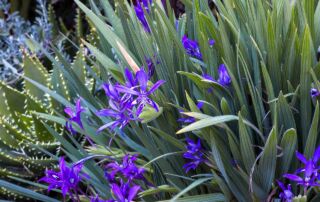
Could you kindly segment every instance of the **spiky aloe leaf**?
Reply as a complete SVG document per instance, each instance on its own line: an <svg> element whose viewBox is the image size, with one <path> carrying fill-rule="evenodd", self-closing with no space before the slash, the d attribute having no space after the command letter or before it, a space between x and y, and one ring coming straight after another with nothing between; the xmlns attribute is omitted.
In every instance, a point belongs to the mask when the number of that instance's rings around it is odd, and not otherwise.
<svg viewBox="0 0 320 202"><path fill-rule="evenodd" d="M49 87L49 76L47 71L38 58L34 56L30 56L29 54L25 54L23 58L23 63L24 75L29 78L48 87ZM26 93L38 100L39 100L44 103L48 103L48 97L44 92L37 88L29 82L25 81L24 85L24 89Z"/></svg>

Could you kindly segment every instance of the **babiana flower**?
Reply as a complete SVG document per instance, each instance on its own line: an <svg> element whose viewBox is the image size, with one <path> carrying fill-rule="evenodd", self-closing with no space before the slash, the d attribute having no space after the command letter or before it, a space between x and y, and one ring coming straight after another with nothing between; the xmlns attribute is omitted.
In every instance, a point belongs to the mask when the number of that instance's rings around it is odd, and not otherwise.
<svg viewBox="0 0 320 202"><path fill-rule="evenodd" d="M104 90L106 95L109 99L109 108L100 110L96 114L99 116L105 116L114 118L115 120L102 126L98 129L98 133L105 129L109 127L113 131L116 127L120 127L120 129L127 125L130 121L135 119L132 113L133 106L132 104L132 100L130 96L124 96L111 84L104 84L103 87Z"/></svg>
<svg viewBox="0 0 320 202"><path fill-rule="evenodd" d="M99 116L105 116L114 118L115 120L100 127L97 132L99 132L107 128L114 130L117 126L121 129L127 125L130 121L135 120L140 120L138 117L142 112L145 106L149 105L159 112L158 106L149 96L155 92L161 85L166 82L163 80L159 80L149 88L148 85L151 73L146 73L142 67L134 76L129 69L125 69L125 75L126 81L125 85L118 84L112 85L111 83L102 85L107 97L109 98L109 108L103 109L95 113Z"/></svg>
<svg viewBox="0 0 320 202"><path fill-rule="evenodd" d="M315 88L311 88L310 93L311 97L314 98L319 96L320 95L320 91L319 90Z"/></svg>
<svg viewBox="0 0 320 202"><path fill-rule="evenodd" d="M189 138L187 138L186 141L187 141L187 145L186 147L187 151L183 154L183 157L189 161L188 163L183 166L187 174L190 170L195 170L201 163L205 163L207 161L204 157L203 150L200 139L196 142Z"/></svg>
<svg viewBox="0 0 320 202"><path fill-rule="evenodd" d="M223 64L221 64L218 69L219 78L218 79L218 83L222 85L223 86L227 86L231 84L231 78L225 65Z"/></svg>
<svg viewBox="0 0 320 202"><path fill-rule="evenodd" d="M281 190L279 197L280 197L282 201L287 202L292 202L294 197L294 195L292 191L291 186L290 184L286 186L282 183L283 182L278 181L277 182Z"/></svg>
<svg viewBox="0 0 320 202"><path fill-rule="evenodd" d="M118 91L126 94L127 95L131 95L133 98L132 104L136 106L136 116L139 116L142 112L145 106L148 105L152 106L156 111L159 111L158 106L149 96L155 92L161 85L165 83L165 81L163 80L159 80L148 89L148 84L149 80L148 75L145 71L145 70L142 69L136 73L136 75L135 79L130 78L132 84L136 84L138 85L127 87L129 86L117 85L116 87Z"/></svg>
<svg viewBox="0 0 320 202"><path fill-rule="evenodd" d="M218 80L216 80L211 76L208 74L203 74L202 76L204 79L219 83L221 85L225 87L227 87L232 83L231 78L225 65L226 64L221 64L218 69ZM210 92L212 91L211 89Z"/></svg>
<svg viewBox="0 0 320 202"><path fill-rule="evenodd" d="M294 181L298 184L303 186L303 187L307 188L311 186L320 186L320 184L316 181L318 181L318 173L319 169L318 162L320 158L320 147L318 147L314 153L314 155L309 160L302 154L298 152L296 152L296 156L298 160L302 162L303 166L303 167L299 169L294 173L296 174L285 174L284 177L292 181ZM303 177L299 176L300 173L304 173Z"/></svg>
<svg viewBox="0 0 320 202"><path fill-rule="evenodd" d="M67 130L73 134L77 133L76 132L73 127L72 124L72 123L76 123L81 129L83 129L83 125L81 121L81 113L86 110L81 106L81 101L79 98L76 102L76 106L75 109L74 109L70 107L66 107L64 110L66 114L70 117L66 123L66 126Z"/></svg>
<svg viewBox="0 0 320 202"><path fill-rule="evenodd" d="M116 176L118 175L122 176L129 181L138 180L144 180L144 176L143 176L146 170L143 168L141 168L136 165L137 155L131 155L133 156L127 155L125 155L122 160L122 165L115 161L110 163L106 166L107 170L107 177L109 181L115 181Z"/></svg>
<svg viewBox="0 0 320 202"><path fill-rule="evenodd" d="M80 172L83 166L83 164L77 164L73 166L69 167L67 166L65 162L64 157L59 158L59 171L50 170L46 170L45 172L45 176L39 180L49 184L48 189L49 192L53 189L61 189L62 193L64 197L68 194L69 194L72 199L73 197L78 196L78 192L79 190L78 185L81 180Z"/></svg>
<svg viewBox="0 0 320 202"><path fill-rule="evenodd" d="M147 182L144 176L145 169L137 166L136 162L138 157L137 155L128 155L128 154L123 157L121 164L115 161L107 164L106 169L106 176L108 180L111 184L112 192L115 198L109 201L116 202L129 202L133 201L141 187L135 184L137 180L141 180Z"/></svg>
<svg viewBox="0 0 320 202"><path fill-rule="evenodd" d="M149 15L150 11L149 6L150 5L152 4L152 0L138 0L135 6L134 7L136 15L143 27L145 31L149 33L151 32L148 22L147 22L143 8L144 8Z"/></svg>
<svg viewBox="0 0 320 202"><path fill-rule="evenodd" d="M115 199L108 200L108 202L133 202L136 197L138 193L141 188L139 185L131 185L128 183L120 182L120 185L115 183L111 185L111 189L114 197Z"/></svg>
<svg viewBox="0 0 320 202"><path fill-rule="evenodd" d="M189 56L194 57L200 60L202 60L202 55L200 51L199 45L197 41L189 39L185 34L182 38L182 44L184 47L188 55L191 55Z"/></svg>
<svg viewBox="0 0 320 202"><path fill-rule="evenodd" d="M193 40L189 39L185 34L182 38L181 42L184 47L186 51L189 56L194 57L200 60L202 60L202 56L198 42L195 40ZM214 46L215 42L215 40L213 39L209 39L208 42L209 46L212 47Z"/></svg>

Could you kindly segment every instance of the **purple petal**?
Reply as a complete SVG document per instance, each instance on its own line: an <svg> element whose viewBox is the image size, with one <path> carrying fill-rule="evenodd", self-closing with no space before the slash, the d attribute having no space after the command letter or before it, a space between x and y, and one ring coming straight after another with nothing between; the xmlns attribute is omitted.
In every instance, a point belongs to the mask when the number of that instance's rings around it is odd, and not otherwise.
<svg viewBox="0 0 320 202"><path fill-rule="evenodd" d="M119 201L125 201L125 197L124 197L120 187L116 184L112 184L111 186L113 194L114 194L117 199L119 199Z"/></svg>
<svg viewBox="0 0 320 202"><path fill-rule="evenodd" d="M161 80L160 80L156 82L151 88L148 93L149 94L151 94L156 90L163 84L167 81Z"/></svg>
<svg viewBox="0 0 320 202"><path fill-rule="evenodd" d="M313 161L316 165L318 161L319 161L320 157L320 146L318 147L317 147L314 153L313 157Z"/></svg>
<svg viewBox="0 0 320 202"><path fill-rule="evenodd" d="M212 77L208 74L203 74L202 76L203 78L211 81L216 81L212 78L214 77Z"/></svg>
<svg viewBox="0 0 320 202"><path fill-rule="evenodd" d="M130 188L128 196L128 201L133 201L133 200L136 196L141 187L137 185L133 186L132 188Z"/></svg>
<svg viewBox="0 0 320 202"><path fill-rule="evenodd" d="M132 89L121 85L117 85L116 88L119 92L132 94L133 95L138 95L140 94L136 91L132 90Z"/></svg>
<svg viewBox="0 0 320 202"><path fill-rule="evenodd" d="M64 110L65 113L71 117L72 117L74 113L73 114L73 109L70 107L66 107Z"/></svg>
<svg viewBox="0 0 320 202"><path fill-rule="evenodd" d="M81 99L79 98L76 102L76 111L79 112L83 110L81 106Z"/></svg>
<svg viewBox="0 0 320 202"><path fill-rule="evenodd" d="M114 111L115 110L107 109L103 109L101 110L97 112L96 111L96 115L101 116L109 116L114 117L118 116L119 113Z"/></svg>
<svg viewBox="0 0 320 202"><path fill-rule="evenodd" d="M139 116L142 112L144 108L144 104L142 103L143 104L139 104L137 108L136 115Z"/></svg>
<svg viewBox="0 0 320 202"><path fill-rule="evenodd" d="M277 182L279 186L282 190L285 190L286 188L282 182L277 180Z"/></svg>
<svg viewBox="0 0 320 202"><path fill-rule="evenodd" d="M147 90L148 76L142 68L141 70L136 73L136 77L140 85L140 88L144 91L146 91Z"/></svg>
<svg viewBox="0 0 320 202"><path fill-rule="evenodd" d="M128 81L130 85L127 87L132 87L136 85L135 80L134 82L134 78L131 72L127 67L125 70L125 74L126 78Z"/></svg>
<svg viewBox="0 0 320 202"><path fill-rule="evenodd" d="M298 182L302 182L304 180L302 178L296 175L292 174L286 174L282 176L290 180Z"/></svg>
<svg viewBox="0 0 320 202"><path fill-rule="evenodd" d="M307 160L304 156L304 155L300 153L297 151L296 152L296 156L302 163L307 164L308 161Z"/></svg>
<svg viewBox="0 0 320 202"><path fill-rule="evenodd" d="M202 109L202 108L204 104L204 102L200 101L197 103L197 107L199 110Z"/></svg>
<svg viewBox="0 0 320 202"><path fill-rule="evenodd" d="M157 103L150 99L147 99L147 103L151 106L158 112L159 112L159 109L157 104L155 104Z"/></svg>
<svg viewBox="0 0 320 202"><path fill-rule="evenodd" d="M313 166L313 162L314 161L310 160L306 163L305 168L305 177L310 178L313 173L315 170Z"/></svg>

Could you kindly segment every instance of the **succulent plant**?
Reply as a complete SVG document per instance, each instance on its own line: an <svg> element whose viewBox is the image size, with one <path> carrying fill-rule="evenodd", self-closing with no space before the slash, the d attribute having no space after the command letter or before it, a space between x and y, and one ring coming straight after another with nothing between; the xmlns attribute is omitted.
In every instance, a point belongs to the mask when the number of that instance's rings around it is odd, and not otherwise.
<svg viewBox="0 0 320 202"><path fill-rule="evenodd" d="M23 81L23 90L19 91L2 82L0 84L0 156L1 160L0 167L0 179L11 180L10 177L15 177L23 179L34 180L41 176L47 167L51 167L56 160L43 151L47 151L54 155L59 152L60 144L57 142L34 112L48 114L63 114L63 109L59 103L33 85L32 81L39 83L63 96L67 100L71 100L78 95L73 93L63 74L53 64L53 68L50 73L41 63L37 56L24 53L23 60L23 75L29 79ZM72 63L72 67L80 79L90 87L91 86L91 79L87 77L85 67L84 48L80 45L80 49L76 55ZM0 194L15 200L21 199L26 200L20 196L3 188L4 189L0 189ZM63 135L64 128L53 123L47 122L46 124L54 129Z"/></svg>

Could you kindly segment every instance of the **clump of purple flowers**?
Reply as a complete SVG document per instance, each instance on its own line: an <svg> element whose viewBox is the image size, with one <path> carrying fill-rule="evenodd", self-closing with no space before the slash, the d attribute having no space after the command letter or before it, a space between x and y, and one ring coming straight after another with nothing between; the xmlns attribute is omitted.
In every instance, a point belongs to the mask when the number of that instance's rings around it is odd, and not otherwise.
<svg viewBox="0 0 320 202"><path fill-rule="evenodd" d="M319 169L318 162L320 159L320 145L315 151L313 155L310 159L308 159L302 154L297 151L296 154L297 159L303 164L302 168L300 168L293 174L288 173L283 175L286 178L296 183L304 188L304 194L306 194L308 189L314 187L319 187L320 185L318 182L319 178ZM290 184L286 187L283 183L279 182L278 183L282 191L280 194L280 197L286 201L288 201L292 200L293 196Z"/></svg>
<svg viewBox="0 0 320 202"><path fill-rule="evenodd" d="M148 105L152 107L157 111L159 111L158 105L149 97L152 94L166 81L162 80L159 80L149 88L148 83L150 78L148 73L142 69L137 72L135 76L131 73L129 69L126 69L125 72L126 81L125 85L118 84L114 85L110 84L104 84L103 88L104 88L106 94L109 99L109 108L100 110L96 115L112 117L116 120L106 124L99 128L98 131L101 131L109 127L112 130L119 126L120 129L127 125L130 121L135 120L139 120L139 116L142 112L145 106Z"/></svg>
<svg viewBox="0 0 320 202"><path fill-rule="evenodd" d="M107 164L106 169L106 176L108 180L111 184L111 188L115 199L109 200L111 202L128 202L133 201L141 187L134 182L137 180L141 180L147 182L144 177L145 169L137 166L136 163L137 159L137 155L125 155L122 160L122 164L115 161Z"/></svg>
<svg viewBox="0 0 320 202"><path fill-rule="evenodd" d="M66 126L67 130L73 134L77 133L76 132L73 127L72 124L75 123L82 129L83 129L83 125L81 121L81 113L86 110L81 106L81 101L79 98L76 102L76 105L75 109L74 109L70 107L66 107L64 110L66 114L70 117L66 123Z"/></svg>
<svg viewBox="0 0 320 202"><path fill-rule="evenodd" d="M107 109L103 109L97 112L98 117L99 116L105 116L114 118L116 120L102 126L98 129L98 133L99 132L107 128L109 128L112 130L119 126L121 130L125 125L127 125L130 121L135 119L132 112L133 105L132 104L131 97L126 96L122 96L118 90L111 84L104 84L103 87L104 90L106 95L109 99L109 108Z"/></svg>
<svg viewBox="0 0 320 202"><path fill-rule="evenodd" d="M200 139L196 142L189 138L187 138L186 141L187 141L187 145L186 147L187 151L183 154L183 157L189 161L189 162L182 167L185 169L186 173L190 171L190 170L194 170L202 163L206 163L207 161L204 157L203 148L202 148Z"/></svg>
<svg viewBox="0 0 320 202"><path fill-rule="evenodd" d="M132 181L136 179L143 180L144 178L143 176L145 172L145 170L146 169L137 167L136 163L137 159L137 155L131 155L133 156L127 155L125 155L122 160L122 162L120 165L117 161L109 163L106 167L107 171L106 175L109 181L113 182L116 180L116 176L122 175L122 176L130 181Z"/></svg>
<svg viewBox="0 0 320 202"><path fill-rule="evenodd" d="M132 202L136 197L138 193L141 188L139 185L130 185L129 183L125 183L121 182L120 185L114 183L111 186L112 191L115 198L115 200L113 199L107 201L111 202Z"/></svg>
<svg viewBox="0 0 320 202"><path fill-rule="evenodd" d="M150 13L149 5L153 4L152 3L152 0L138 0L135 6L134 7L136 14L136 15L143 27L146 32L150 33L151 31L148 23L146 19L145 14L143 9L145 9L148 14Z"/></svg>
<svg viewBox="0 0 320 202"><path fill-rule="evenodd" d="M46 170L45 173L45 177L42 178L38 181L42 181L49 184L48 189L49 192L53 189L61 189L63 196L65 197L68 193L70 197L74 200L74 199L78 199L78 194L79 190L78 185L81 180L80 172L83 166L83 164L76 164L70 167L67 166L63 157L62 156L59 160L59 171L50 170Z"/></svg>
<svg viewBox="0 0 320 202"><path fill-rule="evenodd" d="M225 65L223 64L221 64L218 69L218 76L219 76L217 81L209 75L208 74L204 74L201 76L205 79L212 81L217 82L221 85L225 87L229 86L230 85L232 81L227 69Z"/></svg>

